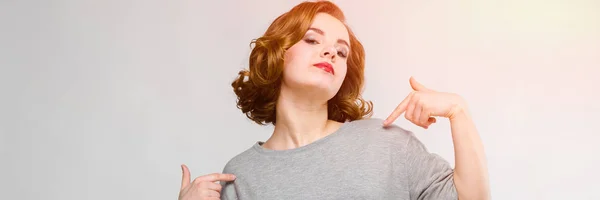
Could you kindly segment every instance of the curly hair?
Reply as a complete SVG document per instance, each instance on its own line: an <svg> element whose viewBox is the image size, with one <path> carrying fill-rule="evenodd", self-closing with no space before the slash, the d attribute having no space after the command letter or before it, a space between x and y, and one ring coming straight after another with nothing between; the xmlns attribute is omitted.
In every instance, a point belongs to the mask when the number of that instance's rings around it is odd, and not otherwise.
<svg viewBox="0 0 600 200"><path fill-rule="evenodd" d="M261 125L271 124L276 124L276 103L279 96L282 80L284 57L286 50L302 39L317 13L326 13L343 22L348 31L351 49L347 61L348 71L339 91L328 102L328 119L340 122L352 121L372 116L373 103L369 101L365 101L361 96L364 81L365 49L350 29L345 23L345 16L339 7L329 1L319 1L317 2L304 2L294 7L289 11L277 17L260 38L252 40L250 44L254 46L249 57L249 69L240 71L231 85L237 97L237 106L248 118Z"/></svg>

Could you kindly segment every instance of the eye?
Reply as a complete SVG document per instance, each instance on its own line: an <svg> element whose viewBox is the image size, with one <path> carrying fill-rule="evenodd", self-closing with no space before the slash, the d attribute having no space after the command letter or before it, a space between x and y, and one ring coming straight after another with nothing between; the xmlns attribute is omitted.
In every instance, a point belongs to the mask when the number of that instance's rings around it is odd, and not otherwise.
<svg viewBox="0 0 600 200"><path fill-rule="evenodd" d="M338 56L345 58L347 57L347 53L345 49L341 49L343 50L338 50Z"/></svg>
<svg viewBox="0 0 600 200"><path fill-rule="evenodd" d="M304 40L306 43L311 44L319 44L318 41L317 41L313 39L308 38Z"/></svg>

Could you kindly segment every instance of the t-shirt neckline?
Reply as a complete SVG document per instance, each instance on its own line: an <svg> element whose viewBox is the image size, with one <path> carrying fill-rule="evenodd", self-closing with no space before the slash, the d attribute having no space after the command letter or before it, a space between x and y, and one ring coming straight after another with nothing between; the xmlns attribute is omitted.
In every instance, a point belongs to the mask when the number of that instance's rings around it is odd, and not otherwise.
<svg viewBox="0 0 600 200"><path fill-rule="evenodd" d="M262 154L271 155L288 155L309 150L311 149L315 149L317 147L322 145L333 138L334 138L341 134L344 130L349 128L351 124L351 122L345 122L336 130L332 133L326 136L316 140L309 144L291 149L283 150L278 150L268 149L260 145L264 144L264 141L258 141L253 145L253 149L255 149L258 153Z"/></svg>

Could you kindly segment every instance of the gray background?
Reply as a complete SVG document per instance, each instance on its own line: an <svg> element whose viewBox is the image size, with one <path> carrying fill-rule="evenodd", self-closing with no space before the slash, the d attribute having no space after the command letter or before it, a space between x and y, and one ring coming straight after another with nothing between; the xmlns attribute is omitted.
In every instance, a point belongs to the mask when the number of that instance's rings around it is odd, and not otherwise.
<svg viewBox="0 0 600 200"><path fill-rule="evenodd" d="M230 85L239 70L246 67L250 40L261 35L273 19L301 1L181 1L132 0L74 1L31 1L2 0L0 4L0 199L176 199L180 184L180 164L187 163L193 176L221 171L227 161L259 140L267 140L273 127L253 125L235 106L235 98ZM459 93L468 101L483 140L488 158L493 199L600 199L597 192L600 166L597 128L600 97L600 3L596 1L539 0L453 1L363 1L337 0L338 5L346 12L348 22L365 46L367 54L365 97L375 103L375 117L385 118L410 90L407 79L412 75L428 87L439 90ZM415 132L431 151L440 154L454 165L452 144L448 121L442 120L426 131L400 118L395 123Z"/></svg>

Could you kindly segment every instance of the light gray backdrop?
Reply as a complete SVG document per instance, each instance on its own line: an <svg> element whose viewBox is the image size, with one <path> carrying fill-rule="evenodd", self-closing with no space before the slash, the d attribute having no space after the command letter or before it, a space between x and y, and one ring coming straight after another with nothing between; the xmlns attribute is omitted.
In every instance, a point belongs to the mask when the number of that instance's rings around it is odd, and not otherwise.
<svg viewBox="0 0 600 200"><path fill-rule="evenodd" d="M230 85L240 69L247 67L250 40L261 35L273 19L301 1L247 1L183 1L129 0L67 1L2 0L0 7L0 199L176 199L179 191L181 173L179 165L186 162L194 176L221 171L227 161L259 140L267 140L273 127L261 127L250 122L235 106L235 98ZM367 54L365 97L375 103L375 117L385 118L410 90L407 79L412 75L430 88L458 93L468 100L483 140L488 157L493 199L600 199L598 190L600 176L598 116L600 97L600 3L596 1L573 0L415 1L361 1L337 0L338 5L346 12L349 23L365 46ZM452 144L448 121L443 120L426 131L400 118L396 123L415 132L431 151L440 154L454 165Z"/></svg>

